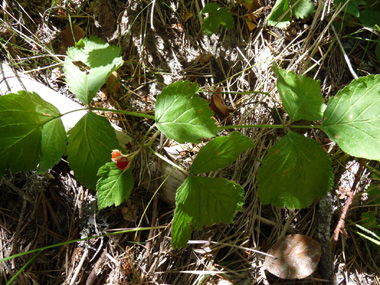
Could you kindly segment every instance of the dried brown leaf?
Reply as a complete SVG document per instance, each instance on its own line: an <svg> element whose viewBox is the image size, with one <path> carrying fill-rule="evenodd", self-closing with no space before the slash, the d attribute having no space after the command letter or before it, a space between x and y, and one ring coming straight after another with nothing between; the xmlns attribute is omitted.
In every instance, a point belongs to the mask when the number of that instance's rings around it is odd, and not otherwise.
<svg viewBox="0 0 380 285"><path fill-rule="evenodd" d="M321 256L321 246L317 241L307 236L298 234L284 236L280 239L269 249L268 253L274 257L266 256L263 266L265 269L274 275L282 279L303 279L310 275L315 271Z"/></svg>
<svg viewBox="0 0 380 285"><path fill-rule="evenodd" d="M72 31L70 27L71 26L67 26L65 30L62 33L62 37L61 54L66 54L67 49L74 46L76 41L77 42L83 37L85 33L84 33L83 29L75 24L72 24ZM75 39L75 43L74 40L74 38Z"/></svg>

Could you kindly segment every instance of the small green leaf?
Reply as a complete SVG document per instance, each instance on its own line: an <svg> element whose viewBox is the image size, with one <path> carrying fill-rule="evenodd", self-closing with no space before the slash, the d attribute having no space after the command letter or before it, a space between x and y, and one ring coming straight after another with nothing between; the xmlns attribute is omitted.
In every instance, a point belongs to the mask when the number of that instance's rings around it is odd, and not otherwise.
<svg viewBox="0 0 380 285"><path fill-rule="evenodd" d="M41 132L45 133L43 126L51 121L61 121L59 111L52 105L41 99L36 93L32 93L25 91L19 91L18 94L14 93L0 97L0 175L8 168L14 172L21 171L29 171L34 169L39 161L42 154L46 155L45 148L41 148Z"/></svg>
<svg viewBox="0 0 380 285"><path fill-rule="evenodd" d="M277 77L277 88L285 109L288 113L292 121L302 120L308 120L312 121L321 119L323 112L326 108L326 106L323 102L323 98L321 94L320 82L304 76L298 76L292 71L286 73L286 70L279 68L275 64L271 66Z"/></svg>
<svg viewBox="0 0 380 285"><path fill-rule="evenodd" d="M215 223L232 223L234 215L236 211L241 211L244 200L244 189L238 184L223 178L214 178L193 176L189 176L177 190L176 201L176 208L173 221L172 238L172 247L177 248L186 246L187 242L190 237L191 231L191 225L196 229L200 230L205 226L210 226Z"/></svg>
<svg viewBox="0 0 380 285"><path fill-rule="evenodd" d="M96 188L97 192L98 208L101 209L113 205L118 206L124 201L128 199L130 195L130 193L134 186L134 181L131 168L130 167L126 172L118 168L115 162L108 162L100 168L97 175L100 177L97 183Z"/></svg>
<svg viewBox="0 0 380 285"><path fill-rule="evenodd" d="M67 138L64 126L61 119L57 119L49 122L44 125L42 129L42 139L41 143L42 147L42 153L37 172L37 174L41 174L45 173L60 161L65 151Z"/></svg>
<svg viewBox="0 0 380 285"><path fill-rule="evenodd" d="M290 21L294 15L297 18L305 18L312 14L314 10L314 4L309 0L302 0L298 1L295 6L292 0L291 2L293 6L291 10L289 0L277 0L277 1L267 19L268 25L275 26L279 28L285 28L290 22Z"/></svg>
<svg viewBox="0 0 380 285"><path fill-rule="evenodd" d="M110 161L112 150L118 148L119 144L114 130L107 119L89 111L68 133L68 144L66 152L71 170L74 170L77 180L88 188L95 189L97 178L97 172L101 166Z"/></svg>
<svg viewBox="0 0 380 285"><path fill-rule="evenodd" d="M227 137L219 137L214 139L204 146L200 150L191 167L190 171L195 174L207 172L217 170L217 169L227 167L231 163L236 160L239 155L244 151L249 148L254 147L254 143L247 137L242 135L238 132L234 131Z"/></svg>
<svg viewBox="0 0 380 285"><path fill-rule="evenodd" d="M215 13L218 9L219 7L217 3L208 3L208 5L207 3L201 11L201 14L210 13Z"/></svg>
<svg viewBox="0 0 380 285"><path fill-rule="evenodd" d="M232 15L227 9L223 7L219 7L216 3L209 3L202 9L201 14L209 13L209 16L205 18L202 24L202 26L206 34L210 36L218 31L220 25L223 25L225 28L230 29L233 27L234 23Z"/></svg>
<svg viewBox="0 0 380 285"><path fill-rule="evenodd" d="M111 73L119 68L124 63L120 55L120 48L105 43L100 39L94 36L92 37L83 39L80 47L72 47L68 49L68 55L64 64L64 70L67 82L69 86L69 90L77 96L83 103L88 105L96 94L100 87L104 84Z"/></svg>
<svg viewBox="0 0 380 285"><path fill-rule="evenodd" d="M316 141L311 140L293 132L290 132L270 149L263 161L257 177L259 198L263 204L272 204L278 207L296 208L297 209L308 207L314 201L325 195L333 186L333 171L331 165L331 160L327 154Z"/></svg>
<svg viewBox="0 0 380 285"><path fill-rule="evenodd" d="M322 129L333 141L337 143L342 150L352 156L375 160L380 160L380 75L371 75L353 80L350 85L339 91L334 97L329 100L328 104L323 116Z"/></svg>
<svg viewBox="0 0 380 285"><path fill-rule="evenodd" d="M344 0L334 0L334 4L337 8L339 4L344 5L348 2L344 10L342 11L345 11L350 14L358 18L360 16L359 5L364 5L366 4L365 1L361 0L348 0L350 1Z"/></svg>
<svg viewBox="0 0 380 285"><path fill-rule="evenodd" d="M177 81L177 82L166 87L157 98L156 105L156 111L155 116L158 129L168 137L175 140L180 143L188 142L197 143L201 142L203 138L209 138L215 136L218 131L215 120L212 118L213 114L211 110L209 109L207 101L199 97L197 93L199 89L197 84L186 81Z"/></svg>

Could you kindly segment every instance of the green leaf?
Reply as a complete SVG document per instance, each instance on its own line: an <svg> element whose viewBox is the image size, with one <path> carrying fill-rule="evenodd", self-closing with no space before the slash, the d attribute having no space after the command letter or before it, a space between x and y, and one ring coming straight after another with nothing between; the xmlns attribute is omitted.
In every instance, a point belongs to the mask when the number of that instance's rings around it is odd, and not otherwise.
<svg viewBox="0 0 380 285"><path fill-rule="evenodd" d="M197 84L186 81L177 81L176 83L168 85L157 98L155 117L158 129L168 137L175 140L180 143L188 142L197 143L201 142L203 138L209 138L215 136L218 131L215 120L212 118L213 114L211 110L209 109L207 101L199 97L197 93L199 89Z"/></svg>
<svg viewBox="0 0 380 285"><path fill-rule="evenodd" d="M72 47L68 49L68 55L64 64L64 70L67 82L69 86L69 90L73 93L85 104L89 104L100 88L104 84L111 73L119 68L124 63L120 55L120 48L113 46L111 46L95 36L92 37L83 39L79 47Z"/></svg>
<svg viewBox="0 0 380 285"><path fill-rule="evenodd" d="M232 15L227 9L223 7L219 7L216 3L209 3L202 9L201 14L209 13L209 17L208 15L204 20L202 24L202 26L206 34L210 36L218 31L220 25L222 25L228 29L230 29L233 27L234 23Z"/></svg>
<svg viewBox="0 0 380 285"><path fill-rule="evenodd" d="M217 170L217 169L227 167L231 163L237 159L240 154L247 149L254 147L254 143L247 137L242 135L238 132L234 131L227 137L219 137L214 139L207 144L201 148L190 169L191 172L195 174L207 172Z"/></svg>
<svg viewBox="0 0 380 285"><path fill-rule="evenodd" d="M352 156L376 160L380 160L380 75L371 75L353 80L350 84L338 92L334 97L329 100L328 104L323 116L322 129L333 141L337 143L342 150Z"/></svg>
<svg viewBox="0 0 380 285"><path fill-rule="evenodd" d="M0 97L0 175L7 168L15 172L20 171L29 171L34 169L39 161L42 154L45 150L41 145L42 137L41 133L45 134L46 128L42 128L50 121L61 121L59 111L52 105L41 99L36 93L32 93L25 91L18 91L20 92L6 95Z"/></svg>
<svg viewBox="0 0 380 285"><path fill-rule="evenodd" d="M42 129L42 138L41 142L42 148L42 155L39 164L38 169L36 173L41 174L45 173L60 161L65 151L67 138L64 126L61 119L57 119L49 122L44 125Z"/></svg>
<svg viewBox="0 0 380 285"><path fill-rule="evenodd" d="M323 98L321 94L320 82L304 76L298 76L292 71L286 73L286 70L279 68L275 64L271 66L277 77L277 88L281 98L284 108L288 113L292 121L302 120L308 120L312 121L322 119L323 112L326 108L326 106L323 102Z"/></svg>
<svg viewBox="0 0 380 285"><path fill-rule="evenodd" d="M289 0L277 0L277 1L271 12L267 18L268 25L273 26L280 28L284 28L289 24L293 15L297 18L305 18L312 14L314 10L314 6L311 0L299 0L295 6L292 0L291 2L294 6L291 10Z"/></svg>
<svg viewBox="0 0 380 285"><path fill-rule="evenodd" d="M188 240L191 234L191 225L196 229L200 230L205 226L210 226L215 223L232 223L234 215L236 211L241 211L244 200L244 189L238 184L223 178L214 178L193 176L189 176L177 190L176 199L176 207L173 221L172 236L172 247L177 248L186 246Z"/></svg>
<svg viewBox="0 0 380 285"><path fill-rule="evenodd" d="M362 11L360 13L359 21L363 24L368 27L375 27L375 25L380 25L380 3L374 7L369 8Z"/></svg>
<svg viewBox="0 0 380 285"><path fill-rule="evenodd" d="M89 111L68 133L68 144L66 152L71 170L74 170L77 180L88 188L95 189L97 178L97 173L100 167L111 160L111 153L113 149L117 149L119 146L114 130L107 119Z"/></svg>
<svg viewBox="0 0 380 285"><path fill-rule="evenodd" d="M290 131L289 133L273 146L270 149L263 161L257 177L259 198L263 204L272 204L278 207L296 208L297 209L308 207L312 202L326 194L333 187L333 172L330 158L317 142Z"/></svg>
<svg viewBox="0 0 380 285"><path fill-rule="evenodd" d="M344 10L342 11L346 11L349 15L350 14L358 18L360 16L359 5L364 5L366 4L365 1L361 0L349 0ZM348 1L346 0L334 0L334 4L337 8L339 4L344 5Z"/></svg>
<svg viewBox="0 0 380 285"><path fill-rule="evenodd" d="M101 209L113 205L118 206L124 201L128 199L130 195L130 193L134 186L134 181L131 168L129 168L126 172L118 168L115 162L109 162L102 166L99 170L97 175L100 177L97 183L96 188L97 192L98 208Z"/></svg>

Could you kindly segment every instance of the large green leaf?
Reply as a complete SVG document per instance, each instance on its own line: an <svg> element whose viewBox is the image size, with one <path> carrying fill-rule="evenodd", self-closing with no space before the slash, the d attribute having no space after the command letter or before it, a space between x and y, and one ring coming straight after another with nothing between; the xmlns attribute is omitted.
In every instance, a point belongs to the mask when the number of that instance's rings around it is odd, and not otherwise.
<svg viewBox="0 0 380 285"><path fill-rule="evenodd" d="M259 198L263 204L272 204L278 207L298 208L304 208L308 206L317 199L325 195L330 190L333 185L333 171L331 165L331 160L327 154L316 141L304 137L294 132L290 132L273 146L269 151L263 161L257 177Z"/></svg>
<svg viewBox="0 0 380 285"><path fill-rule="evenodd" d="M294 15L297 18L305 18L312 14L314 10L314 6L311 0L306 0L292 1L286 0L277 0L271 12L267 18L268 25L275 26L279 28L283 28L287 26ZM292 9L290 9L290 4L292 4ZM298 2L295 6L294 4L294 3Z"/></svg>
<svg viewBox="0 0 380 285"><path fill-rule="evenodd" d="M45 173L60 161L65 151L67 138L64 126L61 119L60 119L50 121L43 126L42 131L42 141L41 139L42 153L37 172L37 174L41 174Z"/></svg>
<svg viewBox="0 0 380 285"><path fill-rule="evenodd" d="M130 193L134 186L134 181L131 168L129 168L126 172L118 168L115 162L108 162L103 166L99 169L98 173L99 179L96 186L97 194L98 208L101 209L112 205L119 206L123 201L129 199Z"/></svg>
<svg viewBox="0 0 380 285"><path fill-rule="evenodd" d="M173 221L172 236L172 244L173 248L185 247L190 236L191 232L191 225L196 229L200 230L205 226L210 226L215 223L232 223L235 212L240 211L244 202L244 190L240 185L226 179L220 178L214 178L194 176L189 176L177 190L176 199L176 208Z"/></svg>
<svg viewBox="0 0 380 285"><path fill-rule="evenodd" d="M15 172L21 170L26 171L33 170L39 161L41 155L48 155L49 151L43 146L41 146L41 141L45 139L41 134L46 135L46 130L50 127L43 127L49 122L59 122L62 124L59 111L52 105L41 99L36 93L32 93L25 91L19 91L18 94L14 93L0 97L0 175L8 168ZM54 162L46 164L48 168L52 167ZM59 143L64 145L65 143L61 141Z"/></svg>
<svg viewBox="0 0 380 285"><path fill-rule="evenodd" d="M96 183L98 179L97 174L100 167L111 160L111 153L113 149L117 149L119 145L115 132L107 119L89 111L68 133L68 144L66 152L68 157L69 164L79 182L91 189L95 189Z"/></svg>
<svg viewBox="0 0 380 285"><path fill-rule="evenodd" d="M323 102L323 98L321 94L320 82L304 76L297 76L293 71L287 72L285 70L280 68L279 69L275 63L272 67L273 71L277 74L277 88L281 98L282 102L292 121L302 120L309 120L311 121L320 119L326 107Z"/></svg>
<svg viewBox="0 0 380 285"><path fill-rule="evenodd" d="M120 55L120 48L115 46L111 46L95 36L93 36L88 39L86 38L80 41L77 47L72 47L68 49L68 55L64 64L64 70L67 82L69 86L69 90L73 93L85 104L89 104L100 88L104 84L111 73L120 67L124 63Z"/></svg>
<svg viewBox="0 0 380 285"><path fill-rule="evenodd" d="M352 81L350 85L339 91L334 97L329 100L326 110L323 115L322 128L331 139L338 144L343 151L353 156L376 160L380 160L380 75L370 75Z"/></svg>
<svg viewBox="0 0 380 285"><path fill-rule="evenodd" d="M189 142L197 143L201 142L202 138L209 138L215 136L218 131L215 120L212 118L213 114L211 110L209 109L207 101L199 97L197 93L199 89L197 84L186 81L177 81L177 82L166 87L158 97L157 96L155 117L158 129L162 132L169 138L173 139L180 143Z"/></svg>
<svg viewBox="0 0 380 285"><path fill-rule="evenodd" d="M229 136L225 137L219 137L214 139L207 144L201 148L190 169L191 172L195 174L207 172L216 170L220 168L224 168L237 159L240 153L246 150L246 149L254 147L254 143L247 137L242 135L238 132L234 131Z"/></svg>

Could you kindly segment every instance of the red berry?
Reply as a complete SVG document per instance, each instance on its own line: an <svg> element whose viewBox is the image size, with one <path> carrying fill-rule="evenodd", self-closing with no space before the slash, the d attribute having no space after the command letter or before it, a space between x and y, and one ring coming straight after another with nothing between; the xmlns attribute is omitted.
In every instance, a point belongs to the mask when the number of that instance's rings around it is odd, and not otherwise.
<svg viewBox="0 0 380 285"><path fill-rule="evenodd" d="M120 158L122 158L121 152L118 150L113 150L112 153L112 161L116 162L120 160Z"/></svg>
<svg viewBox="0 0 380 285"><path fill-rule="evenodd" d="M123 170L128 166L129 162L127 158L123 157L118 161L117 162L117 167L122 170Z"/></svg>

